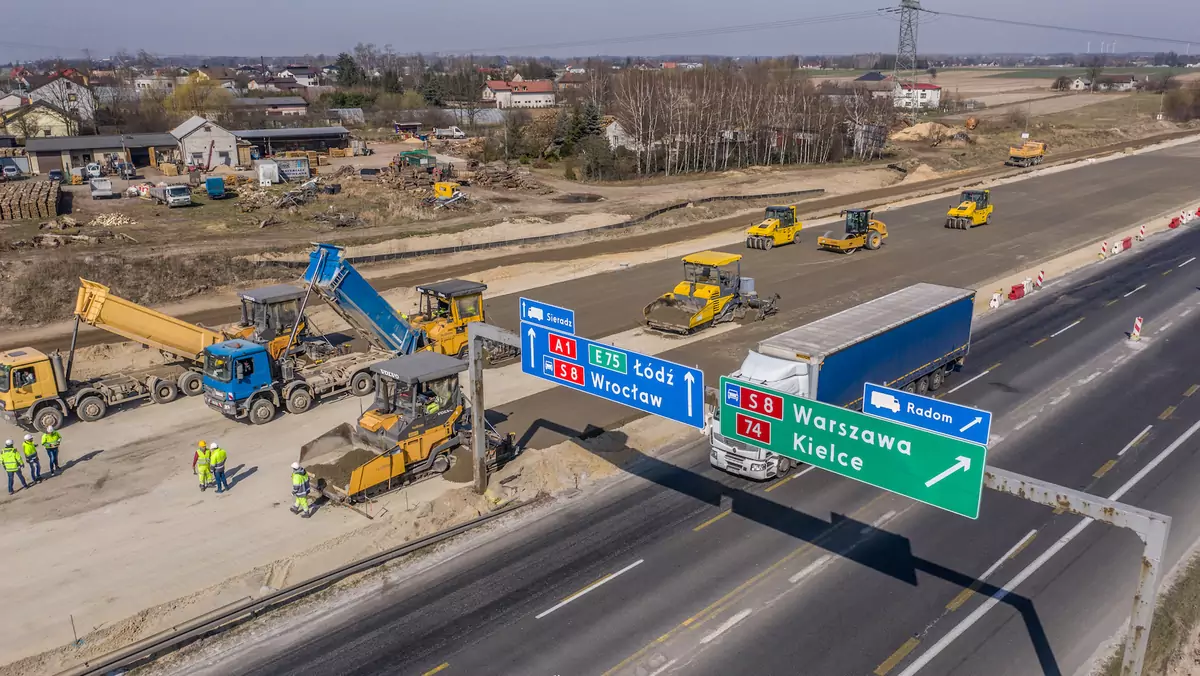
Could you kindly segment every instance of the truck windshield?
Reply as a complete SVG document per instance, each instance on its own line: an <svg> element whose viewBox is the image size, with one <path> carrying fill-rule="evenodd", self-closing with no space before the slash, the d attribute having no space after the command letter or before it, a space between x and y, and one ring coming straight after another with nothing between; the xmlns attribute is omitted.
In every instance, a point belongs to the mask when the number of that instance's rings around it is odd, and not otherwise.
<svg viewBox="0 0 1200 676"><path fill-rule="evenodd" d="M0 365L0 392L8 392L10 388L10 367L6 365Z"/></svg>
<svg viewBox="0 0 1200 676"><path fill-rule="evenodd" d="M190 191L188 187L184 186L172 186L167 190L168 195L172 197L177 197L190 195Z"/></svg>
<svg viewBox="0 0 1200 676"><path fill-rule="evenodd" d="M232 362L227 356L216 355L205 352L205 358L204 371L206 376L221 382L230 382L232 378Z"/></svg>

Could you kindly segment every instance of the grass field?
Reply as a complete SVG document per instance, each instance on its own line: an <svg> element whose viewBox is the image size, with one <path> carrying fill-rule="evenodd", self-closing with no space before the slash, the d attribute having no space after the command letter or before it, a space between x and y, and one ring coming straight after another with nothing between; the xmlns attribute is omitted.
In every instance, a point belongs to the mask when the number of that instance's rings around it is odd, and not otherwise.
<svg viewBox="0 0 1200 676"><path fill-rule="evenodd" d="M981 77L1012 79L1055 79L1060 76L1073 77L1086 75L1088 68L1026 68L1022 69L1001 70ZM1145 74L1149 75L1158 74L1168 70L1164 67L1128 68L1103 68L1102 75L1139 74ZM1196 69L1175 69L1179 73L1190 72Z"/></svg>

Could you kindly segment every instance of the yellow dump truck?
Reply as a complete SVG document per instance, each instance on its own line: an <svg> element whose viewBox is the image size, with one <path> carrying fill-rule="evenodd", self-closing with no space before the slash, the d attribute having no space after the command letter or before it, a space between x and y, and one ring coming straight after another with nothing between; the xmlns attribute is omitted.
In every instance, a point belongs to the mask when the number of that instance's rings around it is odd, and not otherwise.
<svg viewBox="0 0 1200 676"><path fill-rule="evenodd" d="M1041 164L1048 148L1046 143L1037 141L1026 141L1019 147L1010 147L1008 160L1004 163L1008 166L1028 167Z"/></svg>
<svg viewBox="0 0 1200 676"><path fill-rule="evenodd" d="M330 500L341 503L358 501L449 470L455 463L454 451L461 447L469 448L472 436L465 414L466 400L461 390L459 375L469 367L464 361L434 352L425 351L397 357L372 365L375 399L371 407L354 423L344 423L301 447L299 460L313 479L315 489ZM489 428L487 460L490 469L516 453L512 434L502 437Z"/></svg>
<svg viewBox="0 0 1200 676"><path fill-rule="evenodd" d="M804 225L797 219L797 210L795 205L767 207L763 220L747 230L746 246L752 249L769 250L775 246L799 242L801 229Z"/></svg>
<svg viewBox="0 0 1200 676"><path fill-rule="evenodd" d="M294 328L303 291L294 287L276 286L242 293L242 321L235 329L225 332L191 324L112 294L107 286L81 278L75 311L76 322L71 349L65 360L60 353L46 354L29 346L0 353L0 403L4 419L43 431L49 426L60 427L72 412L85 423L103 418L111 406L146 399L162 404L175 400L180 393L193 397L203 391L202 365L204 348L236 336L264 342L277 352L283 350L294 335L303 335L303 322ZM70 379L79 323L91 325L160 352L172 359L169 363L82 381Z"/></svg>

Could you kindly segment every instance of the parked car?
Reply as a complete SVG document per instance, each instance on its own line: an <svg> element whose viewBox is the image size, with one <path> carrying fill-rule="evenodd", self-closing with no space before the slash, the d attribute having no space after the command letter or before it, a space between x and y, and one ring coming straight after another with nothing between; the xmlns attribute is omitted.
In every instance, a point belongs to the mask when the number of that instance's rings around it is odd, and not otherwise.
<svg viewBox="0 0 1200 676"><path fill-rule="evenodd" d="M94 178L89 181L91 200L112 198L114 195L119 198L120 192L114 193L112 189L112 183L110 179L106 178Z"/></svg>
<svg viewBox="0 0 1200 676"><path fill-rule="evenodd" d="M16 180L21 178L21 172L15 165L5 165L2 170L3 178L6 180Z"/></svg>
<svg viewBox="0 0 1200 676"><path fill-rule="evenodd" d="M85 174L87 178L100 178L102 175L101 165L93 162L86 165Z"/></svg>
<svg viewBox="0 0 1200 676"><path fill-rule="evenodd" d="M128 179L132 179L136 178L136 169L130 162L121 162L116 165L118 175L123 178Z"/></svg>
<svg viewBox="0 0 1200 676"><path fill-rule="evenodd" d="M48 180L52 182L62 182L65 177L63 171L58 169L48 171Z"/></svg>

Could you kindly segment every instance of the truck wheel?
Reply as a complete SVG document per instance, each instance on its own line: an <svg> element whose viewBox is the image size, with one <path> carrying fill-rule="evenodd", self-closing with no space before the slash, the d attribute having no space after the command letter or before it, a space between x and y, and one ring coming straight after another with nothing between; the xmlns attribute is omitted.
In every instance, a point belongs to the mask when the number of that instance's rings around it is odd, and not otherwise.
<svg viewBox="0 0 1200 676"><path fill-rule="evenodd" d="M60 409L53 405L45 405L37 411L33 418L33 425L37 431L44 433L51 427L59 430L64 420L64 416Z"/></svg>
<svg viewBox="0 0 1200 676"><path fill-rule="evenodd" d="M793 234L791 241L791 242L795 244L799 244L800 242L800 233L801 232L797 231Z"/></svg>
<svg viewBox="0 0 1200 676"><path fill-rule="evenodd" d="M350 391L355 396L364 396L373 392L374 388L374 381L368 371L361 371L352 377L350 383Z"/></svg>
<svg viewBox="0 0 1200 676"><path fill-rule="evenodd" d="M746 242L745 240L746 246L746 247L751 249L755 248L754 243L754 239L751 237L747 237Z"/></svg>
<svg viewBox="0 0 1200 676"><path fill-rule="evenodd" d="M872 231L868 236L866 242L866 247L870 250L875 250L879 249L882 243L882 237L880 233L876 231Z"/></svg>
<svg viewBox="0 0 1200 676"><path fill-rule="evenodd" d="M106 403L97 395L90 395L85 397L76 404L76 413L79 418L86 422L93 422L103 418L107 411Z"/></svg>
<svg viewBox="0 0 1200 676"><path fill-rule="evenodd" d="M305 412L312 406L313 399L309 391L303 387L297 387L288 396L286 402L286 407L289 413L298 414Z"/></svg>
<svg viewBox="0 0 1200 676"><path fill-rule="evenodd" d="M790 471L792 467L791 459L786 457L780 456L777 461L776 477L779 478L785 477Z"/></svg>
<svg viewBox="0 0 1200 676"><path fill-rule="evenodd" d="M906 392L911 393L916 393L916 383L911 382L902 389Z"/></svg>
<svg viewBox="0 0 1200 676"><path fill-rule="evenodd" d="M153 402L160 404L170 403L178 397L179 392L178 388L174 382L160 379L155 379L151 384L150 397Z"/></svg>
<svg viewBox="0 0 1200 676"><path fill-rule="evenodd" d="M762 240L762 250L771 250L774 245L774 240L773 235L772 237L766 238Z"/></svg>
<svg viewBox="0 0 1200 676"><path fill-rule="evenodd" d="M930 374L928 387L929 391L936 391L940 389L944 382L944 375L943 370L940 368Z"/></svg>
<svg viewBox="0 0 1200 676"><path fill-rule="evenodd" d="M200 394L203 390L203 379L200 373L193 371L189 371L180 375L177 381L178 390L187 396L195 396Z"/></svg>
<svg viewBox="0 0 1200 676"><path fill-rule="evenodd" d="M922 377L917 381L916 386L916 393L918 394L925 395L929 390L930 381L928 377Z"/></svg>
<svg viewBox="0 0 1200 676"><path fill-rule="evenodd" d="M259 425L265 424L269 422L274 418L276 411L276 407L269 399L263 398L259 398L252 403L249 410L249 419L252 424Z"/></svg>

